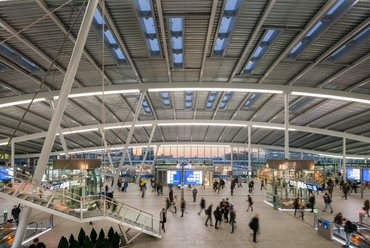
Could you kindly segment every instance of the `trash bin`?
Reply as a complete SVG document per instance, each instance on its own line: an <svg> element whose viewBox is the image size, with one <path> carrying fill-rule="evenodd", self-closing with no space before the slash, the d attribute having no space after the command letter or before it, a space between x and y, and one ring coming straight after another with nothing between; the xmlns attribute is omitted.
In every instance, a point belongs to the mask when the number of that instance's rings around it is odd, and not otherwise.
<svg viewBox="0 0 370 248"><path fill-rule="evenodd" d="M278 208L279 208L277 203L273 203L273 209L278 210Z"/></svg>

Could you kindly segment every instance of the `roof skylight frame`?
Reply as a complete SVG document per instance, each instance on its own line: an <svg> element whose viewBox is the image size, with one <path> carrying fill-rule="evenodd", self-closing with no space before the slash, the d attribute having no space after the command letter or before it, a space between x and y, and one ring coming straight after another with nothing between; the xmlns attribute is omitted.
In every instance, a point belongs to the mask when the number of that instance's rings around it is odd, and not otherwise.
<svg viewBox="0 0 370 248"><path fill-rule="evenodd" d="M159 95L162 101L163 108L172 108L171 97L170 92L166 91L161 91L163 92L159 92Z"/></svg>
<svg viewBox="0 0 370 248"><path fill-rule="evenodd" d="M278 38L281 32L280 30L272 29L267 29L257 45L249 58L246 63L241 74L249 76L252 75L254 70L258 65L262 59Z"/></svg>
<svg viewBox="0 0 370 248"><path fill-rule="evenodd" d="M211 91L208 93L207 100L207 101L205 105L205 109L208 110L212 110L214 106L214 104L217 98L218 92L219 91Z"/></svg>
<svg viewBox="0 0 370 248"><path fill-rule="evenodd" d="M257 101L261 94L262 93L259 93L253 92L246 101L243 106L242 109L249 110L250 110L253 104Z"/></svg>
<svg viewBox="0 0 370 248"><path fill-rule="evenodd" d="M6 44L0 44L0 54L14 63L19 66L26 70L32 74L44 74L45 72L43 69L38 66L28 58L19 52L14 49L10 46ZM2 65L5 67L4 69L8 66Z"/></svg>
<svg viewBox="0 0 370 248"><path fill-rule="evenodd" d="M147 98L148 97L144 97L143 101L142 102L142 106L141 106L143 111L145 114L146 115L152 115L153 113L150 106L148 101Z"/></svg>
<svg viewBox="0 0 370 248"><path fill-rule="evenodd" d="M2 73L10 71L12 71L14 70L5 65L1 63L0 64L0 72Z"/></svg>
<svg viewBox="0 0 370 248"><path fill-rule="evenodd" d="M105 22L103 27L103 23L104 19L103 19L101 10L98 8L96 8L92 22L92 25L93 29L97 34L100 38L102 41L104 38L104 44L106 48L109 52L111 56L114 60L118 66L123 66L128 65L128 62L124 53L123 54L123 50L119 45L116 38L115 37L107 22Z"/></svg>
<svg viewBox="0 0 370 248"><path fill-rule="evenodd" d="M184 103L185 110L189 110L192 109L193 105L194 96L194 92L192 91L185 91L184 98L185 105Z"/></svg>
<svg viewBox="0 0 370 248"><path fill-rule="evenodd" d="M296 112L304 106L309 103L315 98L311 97L304 97L304 98L289 108L289 113L294 113Z"/></svg>
<svg viewBox="0 0 370 248"><path fill-rule="evenodd" d="M226 110L227 105L229 101L230 101L233 96L234 92L230 91L226 91L222 99L221 100L221 104L220 102L219 109L222 110Z"/></svg>
<svg viewBox="0 0 370 248"><path fill-rule="evenodd" d="M176 17L171 17L167 18L168 29L169 35L169 43L171 48L170 51L171 56L172 68L174 70L181 70L185 68L184 61L185 54L184 43L185 39L184 32L185 26L184 17L180 16Z"/></svg>
<svg viewBox="0 0 370 248"><path fill-rule="evenodd" d="M146 43L146 47L150 58L155 59L163 58L162 53L161 45L159 39L158 30L155 15L154 16L152 1L144 0L133 0L136 11L135 12L137 19L140 24L143 37Z"/></svg>
<svg viewBox="0 0 370 248"><path fill-rule="evenodd" d="M231 36L240 13L241 8L244 2L245 1L239 0L225 0L223 6L218 24L218 26L212 49L211 57L218 58L223 58L225 54L226 49L229 44Z"/></svg>
<svg viewBox="0 0 370 248"><path fill-rule="evenodd" d="M338 0L337 2L310 30L308 30L305 36L290 52L285 59L287 61L296 61L307 48L311 45L325 32L343 15L349 10L353 7L357 0Z"/></svg>
<svg viewBox="0 0 370 248"><path fill-rule="evenodd" d="M322 62L325 64L333 64L355 49L362 45L370 39L370 26L368 26L368 27L364 29L356 35L344 45L339 48L330 55L328 57L325 61Z"/></svg>

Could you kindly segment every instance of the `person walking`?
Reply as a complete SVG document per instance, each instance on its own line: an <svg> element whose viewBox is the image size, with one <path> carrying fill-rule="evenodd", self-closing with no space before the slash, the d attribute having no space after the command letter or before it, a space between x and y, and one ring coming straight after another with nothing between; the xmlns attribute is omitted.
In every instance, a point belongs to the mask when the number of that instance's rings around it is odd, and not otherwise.
<svg viewBox="0 0 370 248"><path fill-rule="evenodd" d="M305 206L304 202L302 201L300 205L301 219L304 220L304 216Z"/></svg>
<svg viewBox="0 0 370 248"><path fill-rule="evenodd" d="M351 237L354 231L357 231L357 226L350 221L344 218L343 221L345 223L344 226L344 230L346 233L346 243L341 247L350 247L351 239Z"/></svg>
<svg viewBox="0 0 370 248"><path fill-rule="evenodd" d="M370 217L369 214L370 204L369 200L365 200L363 209L367 215L369 217Z"/></svg>
<svg viewBox="0 0 370 248"><path fill-rule="evenodd" d="M204 209L206 215L205 206L206 208L206 203L204 197L201 198L200 207L200 212L199 210L198 215L200 215L201 211Z"/></svg>
<svg viewBox="0 0 370 248"><path fill-rule="evenodd" d="M163 209L162 207L162 211L160 213L160 218L161 228L163 231L164 233L165 231L165 225L166 221L167 213L164 207Z"/></svg>
<svg viewBox="0 0 370 248"><path fill-rule="evenodd" d="M212 208L213 204L210 204L207 210L206 211L207 218L205 224L205 226L208 226L208 220L210 220L210 226L214 226L212 224Z"/></svg>
<svg viewBox="0 0 370 248"><path fill-rule="evenodd" d="M231 233L234 233L235 222L236 216L235 210L231 210L230 213L230 221L231 229Z"/></svg>
<svg viewBox="0 0 370 248"><path fill-rule="evenodd" d="M294 200L293 204L294 210L295 208L294 215L295 217L297 212L297 211L299 208L299 198L298 197Z"/></svg>
<svg viewBox="0 0 370 248"><path fill-rule="evenodd" d="M330 213L333 213L333 208L332 210L331 203L332 201L328 193L325 193L323 197L325 205L325 207L323 211L324 212L326 211L327 207L330 207L331 211Z"/></svg>
<svg viewBox="0 0 370 248"><path fill-rule="evenodd" d="M183 217L183 215L185 211L186 204L184 199L182 197L181 202L181 211L182 215L179 217Z"/></svg>
<svg viewBox="0 0 370 248"><path fill-rule="evenodd" d="M221 223L221 218L222 216L220 206L217 206L217 207L213 213L215 218L215 229L220 229L217 226L218 223L222 224Z"/></svg>
<svg viewBox="0 0 370 248"><path fill-rule="evenodd" d="M146 189L146 186L142 186L141 189L142 194L142 198L144 198L145 193Z"/></svg>
<svg viewBox="0 0 370 248"><path fill-rule="evenodd" d="M14 205L12 210L11 213L12 217L17 225L18 225L19 221L19 217L21 212L20 205L22 204L17 205L19 206L15 205Z"/></svg>
<svg viewBox="0 0 370 248"><path fill-rule="evenodd" d="M312 213L315 205L315 197L313 193L311 192L309 197L309 201L311 209L311 211Z"/></svg>
<svg viewBox="0 0 370 248"><path fill-rule="evenodd" d="M259 227L259 216L257 213L252 219L249 225L250 225L250 227L253 231L253 242L257 243L256 237Z"/></svg>
<svg viewBox="0 0 370 248"><path fill-rule="evenodd" d="M43 242L39 242L39 240L40 239L36 238L33 240L33 244L30 245L29 248L46 248L46 246Z"/></svg>
<svg viewBox="0 0 370 248"><path fill-rule="evenodd" d="M342 190L344 195L341 197L346 199L344 200L348 200L347 199L348 190L345 183L344 185L343 183L342 188Z"/></svg>
<svg viewBox="0 0 370 248"><path fill-rule="evenodd" d="M249 210L250 207L252 212L253 210L253 203L252 199L250 195L248 195L248 200L247 198L248 203L248 207L246 211L250 211Z"/></svg>
<svg viewBox="0 0 370 248"><path fill-rule="evenodd" d="M174 212L172 213L176 214L177 212L177 205L176 207L177 201L177 196L174 196L173 202L172 203L174 210Z"/></svg>
<svg viewBox="0 0 370 248"><path fill-rule="evenodd" d="M170 188L169 193L169 199L172 204L173 200L174 197L172 188Z"/></svg>
<svg viewBox="0 0 370 248"><path fill-rule="evenodd" d="M125 181L123 185L123 191L126 192L127 192L128 187L129 185L127 181Z"/></svg>
<svg viewBox="0 0 370 248"><path fill-rule="evenodd" d="M194 187L192 191L193 198L193 202L196 202L196 197L198 192L196 188Z"/></svg>

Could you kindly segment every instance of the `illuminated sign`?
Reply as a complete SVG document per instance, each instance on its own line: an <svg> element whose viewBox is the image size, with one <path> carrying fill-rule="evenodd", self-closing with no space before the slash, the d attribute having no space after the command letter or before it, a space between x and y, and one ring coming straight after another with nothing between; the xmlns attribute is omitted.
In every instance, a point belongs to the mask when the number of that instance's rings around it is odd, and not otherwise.
<svg viewBox="0 0 370 248"><path fill-rule="evenodd" d="M370 169L363 169L362 172L362 180L365 181L370 182Z"/></svg>
<svg viewBox="0 0 370 248"><path fill-rule="evenodd" d="M355 180L359 181L360 179L360 169L354 168L346 168L346 179L349 180Z"/></svg>
<svg viewBox="0 0 370 248"><path fill-rule="evenodd" d="M185 180L184 184L187 185L191 184L192 185L201 185L202 183L202 171L185 171Z"/></svg>
<svg viewBox="0 0 370 248"><path fill-rule="evenodd" d="M169 170L167 172L167 184L173 184L177 185L181 184L181 171L177 171Z"/></svg>

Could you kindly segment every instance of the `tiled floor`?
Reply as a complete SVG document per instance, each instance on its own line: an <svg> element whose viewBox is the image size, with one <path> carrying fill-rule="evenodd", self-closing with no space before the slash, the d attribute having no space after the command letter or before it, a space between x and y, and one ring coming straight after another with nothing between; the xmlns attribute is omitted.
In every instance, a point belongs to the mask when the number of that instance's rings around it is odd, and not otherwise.
<svg viewBox="0 0 370 248"><path fill-rule="evenodd" d="M246 201L248 192L246 185L242 188L236 188L234 196L230 196L228 187L218 194L213 192L211 188L198 189L197 203L192 202L191 192L185 189L186 213L182 219L179 214L168 213L166 231L161 239L142 234L133 242L134 247L141 248L150 246L151 248L164 247L188 248L193 247L243 247L247 246L254 247L288 247L313 248L318 247L323 248L339 247L342 245L335 241L329 241L317 235L316 231L313 227L313 213L305 212L305 222L293 217L293 212L286 212L274 210L268 204L264 203L264 190L260 190L257 184L255 191L251 194L254 202L254 212L246 212L247 205ZM205 197L208 207L209 203L217 204L224 198L228 198L237 210L236 216L237 226L235 233L231 234L231 227L222 222L221 229L217 230L204 224L206 218L203 214L198 216L200 197ZM118 231L118 225L104 221L95 222L92 227L87 223L81 224L58 217L54 217L54 229L40 236L40 240L46 243L48 248L56 248L62 234L68 238L72 234L77 235L81 226L88 234L93 227L99 232L102 227L107 232L110 226ZM316 199L319 216L332 221L335 213L342 212L344 216L353 221L358 220L358 212L361 208L365 199L370 198L370 190L365 191L364 199L360 198L360 194L351 194L347 200L341 199L341 194L337 188L334 192L332 205L334 209L334 214L321 211L324 205L321 193ZM116 192L115 197L118 201L122 201L152 213L159 219L159 212L165 205L165 200L168 195L168 189L164 190L164 195L158 196L148 188L145 198L141 198L141 193L136 185L130 185L127 193ZM252 242L251 231L248 224L256 212L260 215L260 231L257 244ZM0 211L7 209L10 213L13 203L0 199ZM34 210L31 219L36 220L46 215L40 211ZM180 190L173 193L180 198Z"/></svg>

